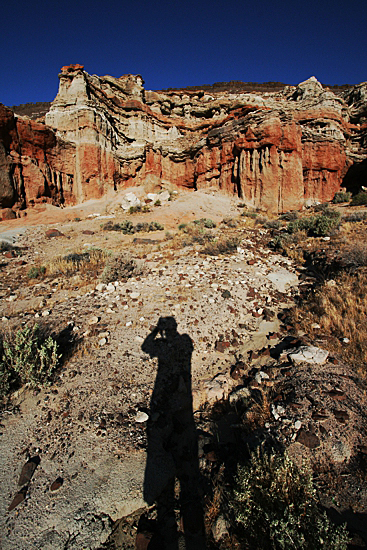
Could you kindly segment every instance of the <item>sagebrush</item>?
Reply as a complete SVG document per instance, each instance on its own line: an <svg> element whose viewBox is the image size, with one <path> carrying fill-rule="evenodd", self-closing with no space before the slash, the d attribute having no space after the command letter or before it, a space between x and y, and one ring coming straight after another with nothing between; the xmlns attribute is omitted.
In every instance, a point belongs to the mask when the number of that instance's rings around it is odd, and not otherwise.
<svg viewBox="0 0 367 550"><path fill-rule="evenodd" d="M265 452L260 448L252 454L248 463L239 467L234 490L229 495L231 507L235 521L240 530L243 541L247 543L249 548L258 550L263 549L286 550L290 549L309 550L346 550L349 538L345 527L336 527L319 509L311 471L308 467L298 468L286 453L282 455L274 452Z"/></svg>
<svg viewBox="0 0 367 550"><path fill-rule="evenodd" d="M31 387L36 387L42 385L46 385L51 382L52 377L58 365L61 355L58 354L58 345L51 335L47 334L46 330L38 324L31 326L26 326L18 330L15 334L8 332L2 335L1 355L0 362L0 391L1 397L5 396L13 386L27 384Z"/></svg>

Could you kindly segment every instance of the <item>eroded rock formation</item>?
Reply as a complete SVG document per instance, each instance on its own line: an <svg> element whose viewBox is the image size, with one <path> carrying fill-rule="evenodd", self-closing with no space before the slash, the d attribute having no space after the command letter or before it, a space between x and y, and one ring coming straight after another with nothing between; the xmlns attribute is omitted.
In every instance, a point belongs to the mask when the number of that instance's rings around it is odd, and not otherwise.
<svg viewBox="0 0 367 550"><path fill-rule="evenodd" d="M89 75L81 65L70 65L61 69L59 91L45 118L45 124L14 116L10 110L2 106L0 112L0 209L12 206L24 207L40 200L49 200L56 204L71 204L101 197L110 190L149 183L156 185L169 184L190 189L215 188L237 195L250 206L276 212L300 208L308 201L325 201L333 198L349 168L367 158L367 82L354 87L340 97L325 88L313 77L295 87L287 86L281 92L247 93L188 91L157 92L145 90L141 75L126 75L119 77Z"/></svg>

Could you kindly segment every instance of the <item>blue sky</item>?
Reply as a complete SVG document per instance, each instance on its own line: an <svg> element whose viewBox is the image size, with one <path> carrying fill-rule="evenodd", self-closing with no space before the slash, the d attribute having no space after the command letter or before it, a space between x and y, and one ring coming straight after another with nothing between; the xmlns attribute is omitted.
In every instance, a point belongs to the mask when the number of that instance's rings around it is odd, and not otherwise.
<svg viewBox="0 0 367 550"><path fill-rule="evenodd" d="M58 90L58 76L61 66L80 62L90 74L120 76L127 73L142 74L146 89L156 89L213 83L219 81L237 80L258 82L275 81L295 84L313 75L326 84L355 84L367 80L367 0L336 1L326 0L289 1L251 0L252 1L196 0L142 2L127 0L105 2L94 0L84 3L67 0L60 2L19 0L15 2L8 1L2 8L2 31L0 35L0 101L6 105L53 100Z"/></svg>

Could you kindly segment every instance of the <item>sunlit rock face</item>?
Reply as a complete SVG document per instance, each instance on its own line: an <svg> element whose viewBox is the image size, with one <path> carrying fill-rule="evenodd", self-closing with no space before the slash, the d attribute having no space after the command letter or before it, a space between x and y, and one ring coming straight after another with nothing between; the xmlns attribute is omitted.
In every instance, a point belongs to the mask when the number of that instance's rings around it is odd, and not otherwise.
<svg viewBox="0 0 367 550"><path fill-rule="evenodd" d="M119 77L89 75L81 65L69 65L61 69L59 91L45 118L45 124L14 116L5 106L0 109L0 208L15 206L23 207L38 201L47 200L56 204L73 204L104 196L108 192L133 185L170 183L175 186L194 190L212 188L240 197L249 206L275 212L299 209L307 202L331 200L342 184L343 178L351 165L367 158L367 82L356 86L340 97L325 88L313 77L295 87L287 85L281 92L245 93L190 91L157 92L145 90L141 75L126 75Z"/></svg>

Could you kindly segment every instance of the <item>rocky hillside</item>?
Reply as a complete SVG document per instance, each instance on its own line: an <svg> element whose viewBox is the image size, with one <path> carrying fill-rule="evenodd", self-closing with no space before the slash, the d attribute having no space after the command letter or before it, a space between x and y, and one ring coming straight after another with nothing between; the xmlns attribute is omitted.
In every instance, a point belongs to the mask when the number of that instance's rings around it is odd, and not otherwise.
<svg viewBox="0 0 367 550"><path fill-rule="evenodd" d="M45 118L45 124L15 114L8 108L0 105L0 208L12 208L14 212L41 202L48 202L58 205L73 205L133 185L147 184L158 187L168 185L195 190L213 187L242 198L249 206L275 212L299 209L307 202L330 200L350 171L367 159L367 84L363 83L336 94L323 86L313 77L297 86L274 87L272 91L229 91L214 85L211 90L145 91L141 75L126 75L119 77L89 75L82 65L70 65L61 69L59 91Z"/></svg>

